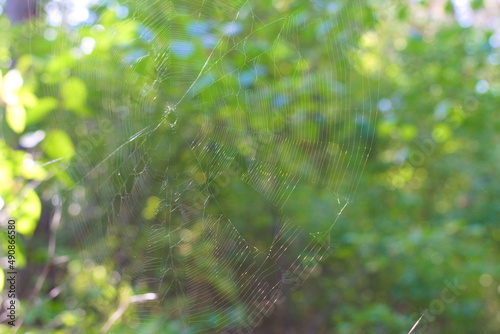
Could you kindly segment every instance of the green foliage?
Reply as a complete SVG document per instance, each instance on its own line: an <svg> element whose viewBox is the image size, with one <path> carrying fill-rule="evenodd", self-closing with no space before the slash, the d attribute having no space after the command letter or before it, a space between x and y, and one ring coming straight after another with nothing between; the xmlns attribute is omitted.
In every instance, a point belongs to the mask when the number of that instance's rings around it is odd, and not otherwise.
<svg viewBox="0 0 500 334"><path fill-rule="evenodd" d="M44 141L43 146L44 153L50 158L55 159L72 157L75 152L74 146L70 138L67 133L61 130L55 129L57 130L51 130L47 135Z"/></svg>
<svg viewBox="0 0 500 334"><path fill-rule="evenodd" d="M278 304L256 333L406 333L422 314L426 314L419 329L426 333L498 333L500 270L497 264L500 241L498 193L500 188L497 175L499 119L495 115L500 96L498 49L488 42L493 33L482 25L464 29L454 21L452 2L443 3L443 16L437 20L424 19L434 7L432 1L410 2L361 1L356 7L333 1L344 24L322 25L320 20L300 29L293 25L305 17L326 15L323 1L259 1L252 1L252 14L244 7L240 13L241 34L253 36L243 41L218 34L218 49L199 41L188 44L174 38L180 51L156 58L150 55L166 54L171 38L194 21L193 8L172 2L183 15L172 16L173 9L159 1L125 3L137 21L119 17L113 5L92 7L99 24L55 28L42 26L45 33L27 38L20 27L10 26L5 15L0 16L0 32L7 37L0 40L0 108L2 135L0 142L0 217L16 217L19 236L16 260L26 287L34 285L34 277L26 277L45 265L50 222L62 192L65 196L63 229L57 232L57 255L51 259L51 271L34 303L29 300L29 291L23 296L19 313L25 315L24 330L31 333L98 333L105 327L112 333L182 333L182 304L172 292L176 285L163 292L160 308L129 301L149 289L127 275L143 264L133 247L150 241L135 220L121 225L103 219L105 210L118 208L146 168L131 168L123 162L143 154L157 170L165 170L166 161L176 163L164 173L188 173L200 186L216 184L210 175L201 174L190 158L192 151L183 143L193 141L207 116L217 127L238 128L235 113L250 133L272 133L285 138L300 138L307 142L334 142L327 150L342 162L342 151L355 137L368 147L374 134L373 145L353 201L348 205L329 236L330 249L301 288L286 293L286 302ZM217 266L214 247L208 241L193 249L194 242L200 239L202 222L195 222L190 229L184 229L182 240L168 239L166 247L176 248L170 264L186 262L207 275L199 280L234 308L223 309L236 319L246 305L239 303L237 287L226 267ZM217 204L231 217L241 234L261 250L268 244L270 220L277 219L269 204L252 188L230 181L217 194L218 203L207 201L207 214L216 214ZM284 211L308 232L328 230L338 196L311 183L292 196ZM230 136L217 138L239 152L235 168L243 168L258 146L260 154L272 156L276 147L284 151L301 141L266 143L265 138L233 132ZM275 162L292 175L304 171L305 178L319 175L323 183L335 182L343 176L318 168L313 145L291 157L277 157ZM368 109L377 114L377 122L350 123L346 114L338 113L337 123L328 124L318 116L317 109L334 105L350 110ZM137 212L119 212L152 224L167 215L164 201L155 195L139 199ZM188 330L205 332L221 323L221 313L212 308ZM101 260L82 262L76 254L82 250L76 245L79 238L89 237L88 254L95 252ZM196 14L200 19L225 17L227 8L221 5ZM72 230L83 214L93 215L94 236L84 228ZM337 81L334 86L312 70L319 68L332 68ZM285 32L280 17L286 17L286 26L299 30L300 44ZM95 184L94 174L116 175L107 185ZM183 114L175 112L172 102L186 94ZM181 270L155 273L175 283ZM363 162L352 162L347 177L356 178ZM25 147L23 138L39 131L44 135ZM460 286L451 297L443 292L452 284ZM472 9L482 11L484 1L472 1ZM139 136L141 145L126 145L132 136ZM158 131L140 132L153 124L159 124ZM5 251L7 238L1 233L0 248ZM84 41L93 45L91 52L80 47ZM242 204L236 197L246 198L253 206ZM148 187L170 187L146 181ZM203 166L212 162L201 159L196 162ZM173 218L172 230L181 225ZM124 244L124 236L135 236ZM124 311L112 322L117 311Z"/></svg>

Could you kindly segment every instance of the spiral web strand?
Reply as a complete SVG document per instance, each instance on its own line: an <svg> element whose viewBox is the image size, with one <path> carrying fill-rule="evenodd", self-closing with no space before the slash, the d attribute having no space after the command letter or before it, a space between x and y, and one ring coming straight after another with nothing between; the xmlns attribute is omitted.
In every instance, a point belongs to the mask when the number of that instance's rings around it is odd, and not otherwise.
<svg viewBox="0 0 500 334"><path fill-rule="evenodd" d="M102 97L99 114L89 118L85 125L55 115L54 123L63 128L81 128L90 135L112 129L99 139L79 143L69 171L76 181L66 196L86 208L72 219L75 239L81 244L83 254L99 263L112 263L116 269L133 281L139 292L156 294L154 299L139 306L139 313L145 318L158 306L166 311L165 320L182 319L183 330L190 333L250 333L289 291L298 288L313 271L330 247L330 235L343 210L351 203L370 150L372 135L364 130L376 117L369 102L358 99L357 89L377 100L371 83L355 65L357 39L364 29L356 18L363 15L363 3L359 1L338 2L316 1L307 2L277 1L262 9L251 1L175 1L144 0L121 4L130 10L128 17L109 27L103 18L90 31L101 37L111 38L126 30L134 39L111 50L107 59L89 54L71 74L79 76ZM106 67L124 69L119 73L107 73ZM310 204L311 212L298 211L305 203ZM136 50L128 50L127 43L136 45ZM66 48L62 41L55 53ZM141 87L139 93L131 87Z"/></svg>

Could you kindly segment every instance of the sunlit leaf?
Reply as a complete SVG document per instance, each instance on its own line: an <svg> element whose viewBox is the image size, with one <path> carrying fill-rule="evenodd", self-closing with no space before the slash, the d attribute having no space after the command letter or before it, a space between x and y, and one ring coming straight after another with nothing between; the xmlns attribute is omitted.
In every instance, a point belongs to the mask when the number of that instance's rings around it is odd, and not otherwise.
<svg viewBox="0 0 500 334"><path fill-rule="evenodd" d="M49 158L53 159L66 158L70 158L75 153L75 149L73 144L70 138L64 131L57 129L58 130L53 130L48 133L47 136L43 142L43 149L45 153Z"/></svg>
<svg viewBox="0 0 500 334"><path fill-rule="evenodd" d="M22 76L20 72L17 70L9 70L11 71L7 72L3 80L3 89L4 93L7 92L14 92L18 90L22 87L24 81Z"/></svg>
<svg viewBox="0 0 500 334"><path fill-rule="evenodd" d="M41 98L33 108L29 108L27 114L27 124L30 125L38 122L41 120L49 113L57 107L57 99L50 97Z"/></svg>
<svg viewBox="0 0 500 334"><path fill-rule="evenodd" d="M144 218L149 220L154 218L156 214L158 206L159 206L160 200L158 197L152 196L147 199L147 203L146 206L143 211L142 214Z"/></svg>
<svg viewBox="0 0 500 334"><path fill-rule="evenodd" d="M484 5L484 1L482 0L472 0L471 3L471 7L473 10L477 10L482 8Z"/></svg>
<svg viewBox="0 0 500 334"><path fill-rule="evenodd" d="M81 316L77 315L77 313L76 312L66 311L59 316L62 323L67 326L75 326L80 320L81 322Z"/></svg>
<svg viewBox="0 0 500 334"><path fill-rule="evenodd" d="M19 100L22 105L26 107L35 107L38 101L37 98L30 89L21 89L19 93L18 94Z"/></svg>
<svg viewBox="0 0 500 334"><path fill-rule="evenodd" d="M406 124L402 126L401 125L400 135L401 133L401 138L406 141L410 141L414 139L418 134L418 128L413 125Z"/></svg>
<svg viewBox="0 0 500 334"><path fill-rule="evenodd" d="M23 161L22 166L20 166L20 169L19 174L23 176L26 179L41 180L39 181L44 180L47 176L47 171L38 163L33 160L33 159L26 157ZM29 156L29 154L26 155Z"/></svg>
<svg viewBox="0 0 500 334"><path fill-rule="evenodd" d="M440 143L444 142L451 138L452 134L452 131L449 125L445 123L441 123L434 127L434 128L432 132L432 137L433 135L434 140Z"/></svg>
<svg viewBox="0 0 500 334"><path fill-rule="evenodd" d="M63 101L64 107L70 110L75 112L80 115L84 116L88 114L86 107L87 93L87 88L85 84L80 78L72 77L63 83L61 89L61 94Z"/></svg>
<svg viewBox="0 0 500 334"><path fill-rule="evenodd" d="M27 236L31 236L36 228L38 220L39 220L42 206L40 200L38 196L34 190L29 190L28 192L17 209L12 212L12 216L16 218L16 231Z"/></svg>
<svg viewBox="0 0 500 334"><path fill-rule="evenodd" d="M24 131L26 124L26 112L23 106L19 104L13 105L7 105L6 116L6 121L9 126L13 131L17 133L21 133Z"/></svg>

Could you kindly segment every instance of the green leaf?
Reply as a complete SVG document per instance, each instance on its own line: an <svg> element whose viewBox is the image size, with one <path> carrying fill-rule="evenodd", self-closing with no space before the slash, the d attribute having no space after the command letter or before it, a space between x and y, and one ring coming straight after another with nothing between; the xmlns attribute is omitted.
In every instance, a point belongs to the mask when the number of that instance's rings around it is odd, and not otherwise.
<svg viewBox="0 0 500 334"><path fill-rule="evenodd" d="M445 5L445 12L449 14L450 14L454 12L453 3L451 1L447 1Z"/></svg>
<svg viewBox="0 0 500 334"><path fill-rule="evenodd" d="M43 143L43 150L48 157L52 159L66 158L70 158L75 154L75 149L70 137L63 131L59 129L57 129L49 132Z"/></svg>
<svg viewBox="0 0 500 334"><path fill-rule="evenodd" d="M46 97L37 101L36 105L33 107L28 109L27 118L27 124L29 125L34 124L38 122L42 119L49 113L57 107L58 101L53 97Z"/></svg>
<svg viewBox="0 0 500 334"><path fill-rule="evenodd" d="M12 214L13 217L16 217L16 231L26 236L31 236L36 228L38 220L39 220L42 206L40 200L38 196L34 190L30 190L26 195L19 206Z"/></svg>
<svg viewBox="0 0 500 334"><path fill-rule="evenodd" d="M21 133L24 131L26 124L26 112L23 106L19 104L14 105L8 105L6 109L6 121L9 126L13 131L17 133Z"/></svg>
<svg viewBox="0 0 500 334"><path fill-rule="evenodd" d="M47 171L38 163L34 161L30 158L25 157L23 160L23 164L19 167L18 173L25 179L40 180L38 181L44 180L47 176Z"/></svg>
<svg viewBox="0 0 500 334"><path fill-rule="evenodd" d="M413 125L407 124L403 125L402 125L400 130L401 138L402 139L405 141L410 141L414 139L418 134L418 128Z"/></svg>
<svg viewBox="0 0 500 334"><path fill-rule="evenodd" d="M86 109L87 92L87 88L85 84L81 79L74 77L67 79L62 85L61 88L61 95L63 100L63 104L66 109L73 111L81 116L85 116L89 114L87 107Z"/></svg>
<svg viewBox="0 0 500 334"><path fill-rule="evenodd" d="M452 130L450 126L448 124L444 123L440 123L433 128L432 135L433 139L437 142L440 143L444 142L448 140L452 137Z"/></svg>
<svg viewBox="0 0 500 334"><path fill-rule="evenodd" d="M473 0L470 5L473 10L477 10L481 9L484 5L484 1L482 0Z"/></svg>

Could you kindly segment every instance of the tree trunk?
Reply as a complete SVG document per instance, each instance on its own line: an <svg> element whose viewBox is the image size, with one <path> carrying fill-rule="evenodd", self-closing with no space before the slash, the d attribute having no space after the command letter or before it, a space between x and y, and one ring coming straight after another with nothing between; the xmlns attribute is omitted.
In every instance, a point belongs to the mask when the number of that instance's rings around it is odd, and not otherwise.
<svg viewBox="0 0 500 334"><path fill-rule="evenodd" d="M36 15L36 0L7 0L6 7L6 13L10 20L13 24L23 22L28 20L32 18Z"/></svg>

